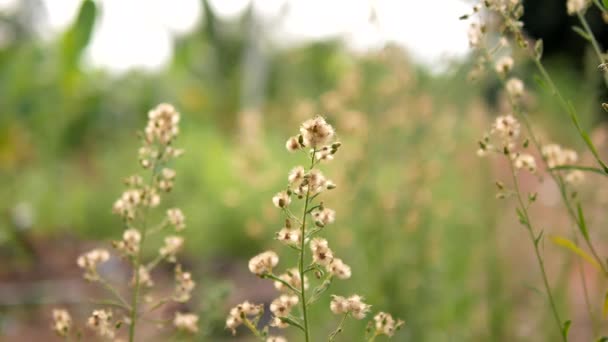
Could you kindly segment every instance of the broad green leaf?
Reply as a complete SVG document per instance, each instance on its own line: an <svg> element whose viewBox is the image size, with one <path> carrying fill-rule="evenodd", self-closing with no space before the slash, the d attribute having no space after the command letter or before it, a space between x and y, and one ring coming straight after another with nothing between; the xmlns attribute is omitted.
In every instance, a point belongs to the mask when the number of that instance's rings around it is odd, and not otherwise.
<svg viewBox="0 0 608 342"><path fill-rule="evenodd" d="M588 254L577 246L573 242L566 238L558 236L552 236L551 239L553 243L557 245L568 249L578 255L582 258L588 262L599 271L602 269L595 259Z"/></svg>

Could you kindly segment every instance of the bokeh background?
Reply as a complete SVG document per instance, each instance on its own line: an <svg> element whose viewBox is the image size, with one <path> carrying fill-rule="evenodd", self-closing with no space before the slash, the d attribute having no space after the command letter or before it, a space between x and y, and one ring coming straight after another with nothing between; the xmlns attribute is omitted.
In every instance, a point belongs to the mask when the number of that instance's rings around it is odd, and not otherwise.
<svg viewBox="0 0 608 342"><path fill-rule="evenodd" d="M188 308L201 314L201 333L189 341L253 340L244 330L233 340L223 324L229 306L246 299L268 303L276 295L270 283L248 273L246 260L266 247L290 253L271 239L282 220L271 205L270 197L284 185L285 172L302 161L284 150L284 140L297 132L299 122L320 113L336 128L343 145L337 158L325 171L339 186L324 201L338 212L337 223L325 231L336 252L354 269L352 279L334 283L331 294L361 293L378 310L389 311L407 322L395 341L552 341L556 337L546 303L538 289L541 282L526 233L516 221L512 202L495 200L495 180L506 178L505 164L475 157L476 144L494 116L509 110L496 80L489 76L474 84L466 81L471 65L466 37L467 24L458 19L472 4L455 0L437 2L407 1L183 0L179 1L49 0L1 0L0 5L0 341L59 341L50 331L52 307L67 307L81 325L94 306L88 301L104 294L82 280L74 259L94 246L107 246L123 232L119 219L111 214L111 206L122 190L121 178L138 171L136 131L145 125L147 111L160 102L171 102L182 114L182 131L178 142L188 153L174 165L179 177L167 204L182 207L187 217L187 247L182 257L200 284ZM531 9L524 19L532 37L546 40L547 63L563 91L573 100L600 151L608 148L608 131L598 102L607 94L583 41L571 32L564 1L523 1ZM572 320L572 341L589 341L607 324L600 318L605 286L592 269L583 266L596 319L588 317L579 280L581 264L567 252L547 242L543 246L550 278L565 317ZM582 150L582 143L549 94L535 87L532 68L520 57L515 72L528 86L525 103L540 137ZM547 236L572 234L571 224L562 210L556 186L540 175L524 175L523 186L540 194L532 214ZM589 176L579 195L585 200L592 233L600 251L608 251L605 210L608 199L602 179ZM317 331L330 333L337 323L325 299L312 310ZM350 321L339 341L358 341L366 323ZM129 274L117 261L101 271L126 284ZM598 13L591 11L588 15L601 41L605 42L605 26ZM145 340L171 340L169 332L148 326ZM171 285L171 267L158 269L157 283ZM592 164L590 157L581 152L582 163Z"/></svg>

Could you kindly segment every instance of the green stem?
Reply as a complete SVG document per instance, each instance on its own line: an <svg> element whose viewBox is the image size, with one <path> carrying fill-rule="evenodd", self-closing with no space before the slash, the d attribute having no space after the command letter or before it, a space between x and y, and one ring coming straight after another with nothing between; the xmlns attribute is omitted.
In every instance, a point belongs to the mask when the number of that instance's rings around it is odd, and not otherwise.
<svg viewBox="0 0 608 342"><path fill-rule="evenodd" d="M244 323L247 328L258 338L262 340L264 340L264 338L257 328L246 316L243 320Z"/></svg>
<svg viewBox="0 0 608 342"><path fill-rule="evenodd" d="M536 258L539 265L547 297L561 337L564 342L568 342L568 339L562 328L562 322L558 312L546 272L543 259L539 251L537 239L534 232L527 209L522 197L515 169L511 160L509 160L510 169L521 212L523 216L524 222L522 222L528 232L533 245Z"/></svg>
<svg viewBox="0 0 608 342"><path fill-rule="evenodd" d="M602 54L601 49L583 13L577 11L577 16L589 38L592 45L595 53L599 60L601 64L605 63L605 59ZM608 75L606 72L602 71L604 82L608 87Z"/></svg>
<svg viewBox="0 0 608 342"><path fill-rule="evenodd" d="M99 281L102 285L105 288L115 296L120 302L120 303L124 306L129 310L131 310L130 306L128 303L120 293L108 282L104 279L100 277Z"/></svg>
<svg viewBox="0 0 608 342"><path fill-rule="evenodd" d="M305 251L306 221L310 197L310 186L308 186L305 201L301 222L301 242L298 268L301 281L301 288L300 293L302 310L303 318L303 325L305 337L305 341L309 342L309 332L307 311L307 307L305 285L304 276L305 278L305 269L304 265ZM309 168L309 171L314 167L315 163L315 154L316 150L314 148L311 154L311 164Z"/></svg>
<svg viewBox="0 0 608 342"><path fill-rule="evenodd" d="M561 166L556 166L552 168L549 168L550 171L571 170L577 170L596 173L604 176L608 176L608 174L603 171L602 169L594 167L589 166L567 165L559 165Z"/></svg>
<svg viewBox="0 0 608 342"><path fill-rule="evenodd" d="M143 248L147 233L147 213L150 206L145 206L142 217L142 226L141 239L138 251L134 258L134 265L135 279L133 297L132 299L129 332L129 342L135 342L135 329L136 325L138 308L137 307L139 294L141 285L140 282L140 274L139 269L142 263L141 260ZM158 157L155 160L151 167L152 171L150 186L154 186L154 181L157 173L158 163L161 160L164 153L164 147L159 153Z"/></svg>
<svg viewBox="0 0 608 342"><path fill-rule="evenodd" d="M329 342L333 342L337 334L339 334L342 330L342 328L347 317L348 317L349 313L347 312L348 313L344 314L338 326L329 336L328 340Z"/></svg>

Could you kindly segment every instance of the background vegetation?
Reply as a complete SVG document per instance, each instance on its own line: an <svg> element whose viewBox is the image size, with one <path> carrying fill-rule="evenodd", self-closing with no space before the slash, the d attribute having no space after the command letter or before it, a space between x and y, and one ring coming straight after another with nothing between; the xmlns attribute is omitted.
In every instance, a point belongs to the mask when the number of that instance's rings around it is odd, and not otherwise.
<svg viewBox="0 0 608 342"><path fill-rule="evenodd" d="M163 70L152 73L134 71L117 76L82 66L81 57L90 40L98 9L93 1L85 0L72 26L52 40L41 40L24 17L36 10L24 5L14 14L0 19L0 25L14 36L0 47L0 324L0 340L51 340L50 307L68 305L83 320L91 310L86 301L90 290L81 280L75 257L100 240L108 242L123 231L116 217L111 216L111 205L122 189L119 180L137 170L135 131L145 124L147 110L161 102L172 102L182 114L183 132L179 139L187 154L174 165L180 176L170 200L180 204L188 219L186 259L199 284L191 309L201 311L202 333L192 340L217 341L230 338L223 321L228 307L246 298L269 303L275 292L247 271L246 261L263 248L278 245L268 240L279 227L278 213L270 208L272 195L284 185L284 172L297 160L284 152L284 141L302 120L320 112L335 126L343 144L340 155L327 172L339 186L327 199L340 215L327 236L344 260L355 267L352 280L335 284L332 293L360 293L378 308L407 321L395 341L551 341L555 336L544 299L535 287L540 281L531 248L508 203L494 199L494 180L504 176L504 166L476 159L476 142L492 118L507 108L497 89L497 81L490 78L475 84L466 83L468 62L450 65L439 75L412 63L405 52L393 46L362 55L349 52L339 41L323 41L285 49L264 49L264 76L255 75L259 65L245 63L244 55L250 50L250 10L231 22L216 17L205 1L202 23L191 33L177 40L172 62ZM559 84L574 101L599 150L606 151L608 134L596 102L600 95L599 77L592 62L576 70L558 57L551 60ZM586 312L573 256L547 242L543 248L560 307L570 313L573 341L590 341L590 326L606 322L592 322ZM583 146L547 94L538 88L525 99L534 123L547 139L577 148ZM532 212L550 234L569 234L568 220L560 208L556 188L549 181L530 176L523 185L539 192L539 203ZM599 178L590 177L580 195L589 201L588 217L600 250L607 250L604 209L608 198ZM338 322L325 304L314 308L315 325L329 333ZM588 269L595 310L600 311L605 285ZM340 340L354 342L363 331L365 322L351 322ZM517 73L528 82L533 78L526 65L518 65Z"/></svg>

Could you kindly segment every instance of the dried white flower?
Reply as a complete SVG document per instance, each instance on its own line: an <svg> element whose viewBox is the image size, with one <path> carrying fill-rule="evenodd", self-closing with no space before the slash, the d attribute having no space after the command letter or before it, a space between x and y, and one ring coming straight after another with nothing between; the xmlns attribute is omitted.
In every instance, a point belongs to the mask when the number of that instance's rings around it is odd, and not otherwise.
<svg viewBox="0 0 608 342"><path fill-rule="evenodd" d="M167 210L167 217L169 221L169 223L175 227L176 231L180 231L184 229L186 227L185 222L185 217L183 213L180 209L176 208L171 209Z"/></svg>
<svg viewBox="0 0 608 342"><path fill-rule="evenodd" d="M350 313L352 317L359 320L363 319L370 310L371 306L363 302L362 296L354 295L348 298L333 295L330 304L330 310L335 314L341 314Z"/></svg>
<svg viewBox="0 0 608 342"><path fill-rule="evenodd" d="M351 272L351 268L347 265L340 259L338 258L334 258L327 266L327 271L334 275L335 276L340 279L346 279L350 278L352 274Z"/></svg>
<svg viewBox="0 0 608 342"><path fill-rule="evenodd" d="M272 201L275 207L280 208L284 208L288 206L291 202L291 200L290 195L285 191L284 191L277 193L272 199Z"/></svg>
<svg viewBox="0 0 608 342"><path fill-rule="evenodd" d="M175 281L176 281L173 299L178 302L185 302L189 300L196 283L194 281L190 272L183 272L179 264L175 269Z"/></svg>
<svg viewBox="0 0 608 342"><path fill-rule="evenodd" d="M569 15L575 15L580 12L584 11L589 5L589 0L567 0L567 11Z"/></svg>
<svg viewBox="0 0 608 342"><path fill-rule="evenodd" d="M70 315L68 311L64 309L53 309L52 313L53 321L52 330L56 332L60 337L66 337L69 333L72 326L72 320Z"/></svg>
<svg viewBox="0 0 608 342"><path fill-rule="evenodd" d="M113 246L118 250L123 253L127 255L131 255L132 256L137 254L140 250L141 234L137 229L131 228L124 231L122 240L113 242Z"/></svg>
<svg viewBox="0 0 608 342"><path fill-rule="evenodd" d="M328 243L326 239L315 237L310 242L310 246L312 253L313 258L313 262L324 266L328 266L333 259L333 254L332 250L328 247Z"/></svg>
<svg viewBox="0 0 608 342"><path fill-rule="evenodd" d="M180 251L183 246L184 242L184 238L179 236L167 236L164 240L165 243L163 247L161 247L159 251L160 255L167 258L171 262L175 262L176 253Z"/></svg>
<svg viewBox="0 0 608 342"><path fill-rule="evenodd" d="M95 249L78 257L77 261L78 267L85 269L84 278L90 281L95 281L99 279L99 276L97 272L97 266L102 263L106 262L111 257L108 251L104 249Z"/></svg>
<svg viewBox="0 0 608 342"><path fill-rule="evenodd" d="M198 322L199 318L197 314L176 312L173 322L174 326L179 330L185 331L191 333L198 333Z"/></svg>
<svg viewBox="0 0 608 342"><path fill-rule="evenodd" d="M521 154L517 156L516 156L514 160L514 166L518 169L526 168L529 172L534 173L536 170L536 164L535 160L533 156L528 154Z"/></svg>
<svg viewBox="0 0 608 342"><path fill-rule="evenodd" d="M512 70L514 62L511 56L504 56L497 60L497 61L495 65L496 72L502 75L505 75Z"/></svg>
<svg viewBox="0 0 608 342"><path fill-rule="evenodd" d="M259 254L250 259L249 264L249 270L253 273L257 275L261 275L267 273L271 273L273 268L277 265L279 261L279 257L275 252L271 251L266 251Z"/></svg>
<svg viewBox="0 0 608 342"><path fill-rule="evenodd" d="M324 118L320 116L314 118L306 121L301 125L300 132L301 133L304 146L309 147L316 149L318 147L326 144L330 142L333 137L335 132L332 126L326 122Z"/></svg>
<svg viewBox="0 0 608 342"><path fill-rule="evenodd" d="M394 335L395 331L399 329L404 323L404 321L400 320L395 321L395 320L389 313L380 312L374 316L375 326L376 332L379 334L383 334L391 337Z"/></svg>
<svg viewBox="0 0 608 342"><path fill-rule="evenodd" d="M110 339L114 339L115 333L112 323L112 311L108 310L94 310L92 314L88 319L87 326L96 331L96 332L100 337L104 337Z"/></svg>
<svg viewBox="0 0 608 342"><path fill-rule="evenodd" d="M518 98L524 95L524 82L517 78L510 78L506 83L505 87L510 96L514 98Z"/></svg>

